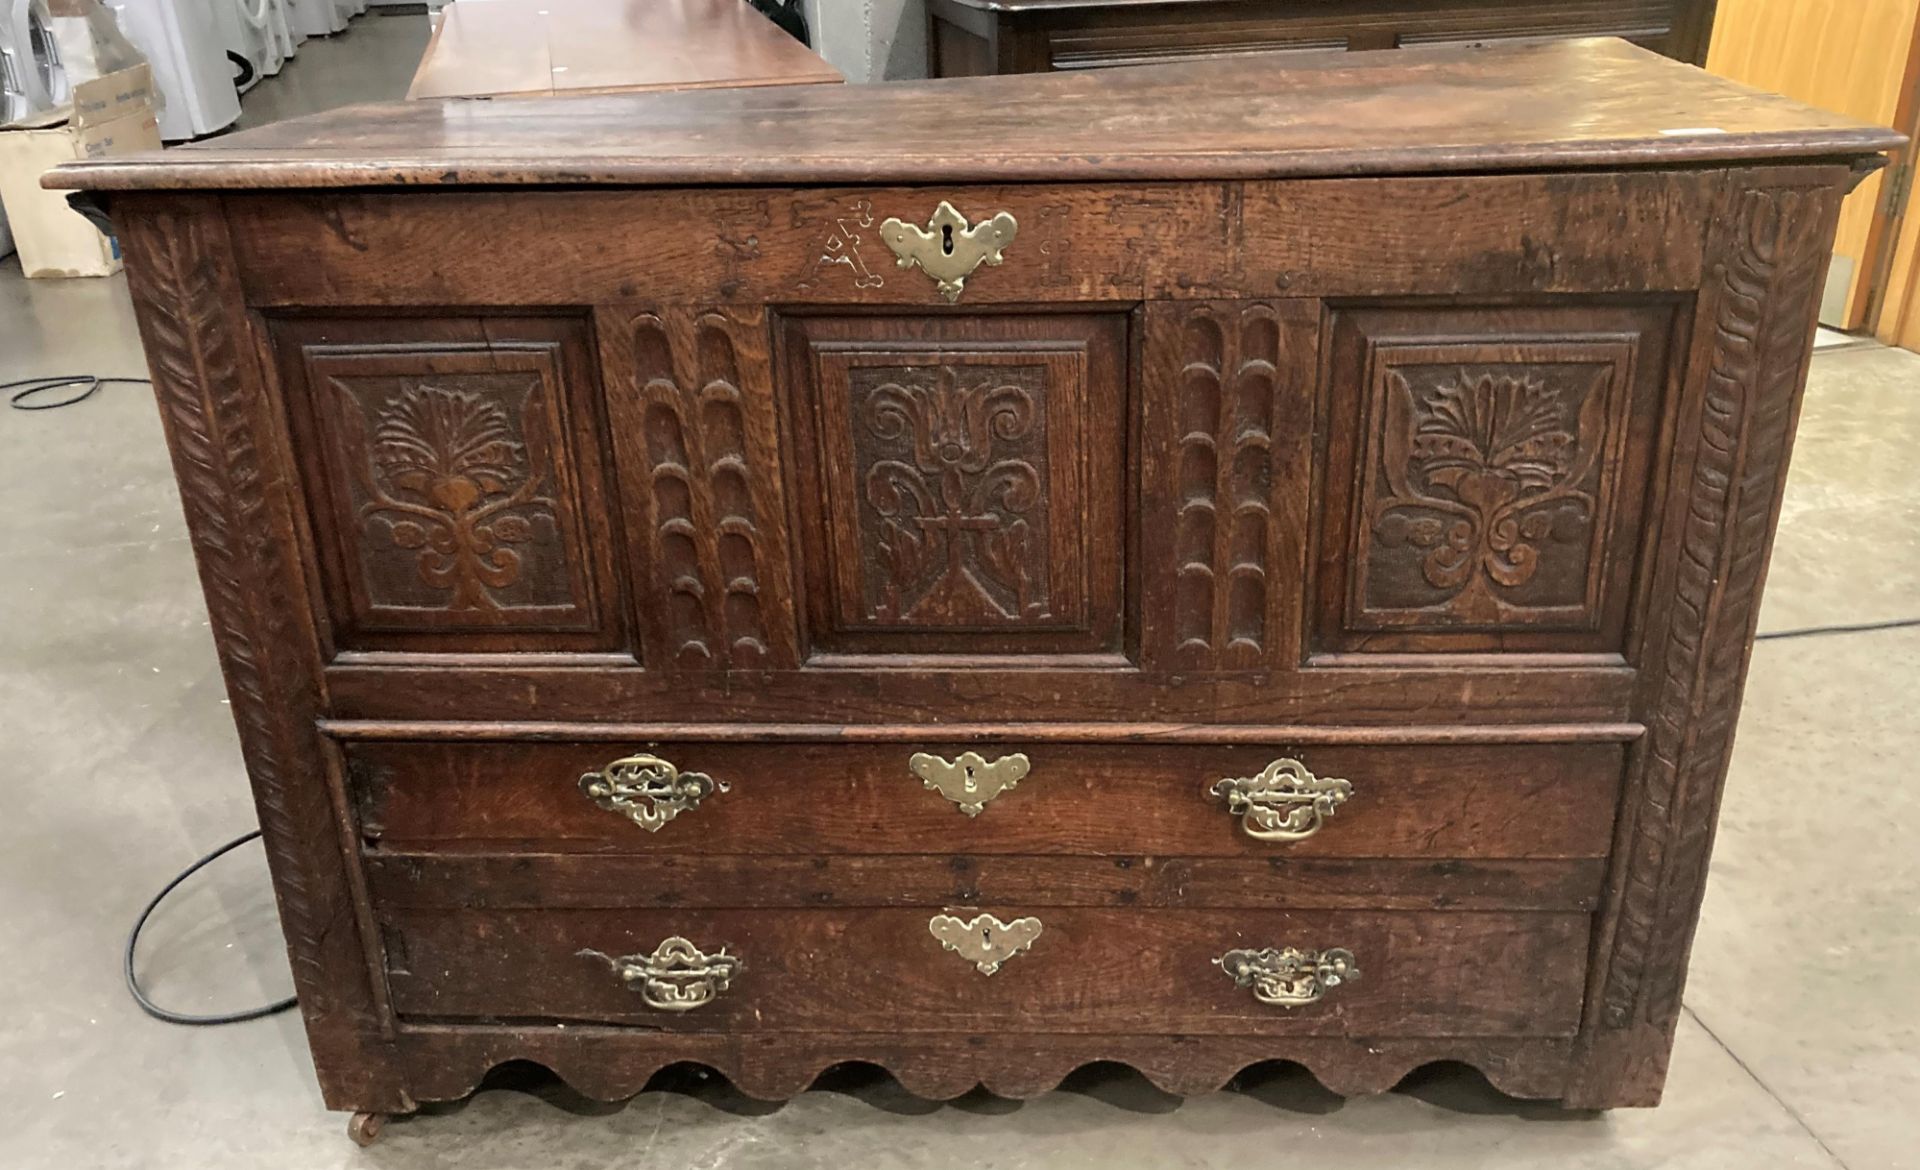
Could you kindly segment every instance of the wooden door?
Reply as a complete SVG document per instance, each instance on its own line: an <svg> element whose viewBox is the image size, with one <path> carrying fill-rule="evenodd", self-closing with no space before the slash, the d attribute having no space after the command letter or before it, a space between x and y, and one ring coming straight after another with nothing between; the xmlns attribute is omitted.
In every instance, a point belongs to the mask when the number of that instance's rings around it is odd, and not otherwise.
<svg viewBox="0 0 1920 1170"><path fill-rule="evenodd" d="M1707 64L1709 72L1764 90L1778 92L1834 112L1904 130L1912 123L1916 65L1916 19L1920 0L1720 0ZM1844 204L1821 316L1823 325L1855 330L1869 324L1877 283L1882 278L1895 233L1887 183L1908 161L1897 157L1895 167L1865 180Z"/></svg>

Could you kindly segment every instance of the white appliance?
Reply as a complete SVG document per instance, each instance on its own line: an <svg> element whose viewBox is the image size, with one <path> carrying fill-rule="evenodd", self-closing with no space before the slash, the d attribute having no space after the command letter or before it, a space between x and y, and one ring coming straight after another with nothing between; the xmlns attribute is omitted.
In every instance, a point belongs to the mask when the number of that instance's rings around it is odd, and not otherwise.
<svg viewBox="0 0 1920 1170"><path fill-rule="evenodd" d="M327 36L344 30L352 17L365 10L365 0L288 0L290 25L306 36Z"/></svg>
<svg viewBox="0 0 1920 1170"><path fill-rule="evenodd" d="M236 86L244 93L263 78L276 74L283 68L291 48L285 0L208 0L216 28L234 66Z"/></svg>
<svg viewBox="0 0 1920 1170"><path fill-rule="evenodd" d="M232 67L209 0L107 0L127 38L146 56L152 67L154 84L165 102L159 114L161 137L170 142L208 135L233 123L241 113Z"/></svg>
<svg viewBox="0 0 1920 1170"><path fill-rule="evenodd" d="M70 91L43 0L0 0L0 125L55 107L70 99Z"/></svg>

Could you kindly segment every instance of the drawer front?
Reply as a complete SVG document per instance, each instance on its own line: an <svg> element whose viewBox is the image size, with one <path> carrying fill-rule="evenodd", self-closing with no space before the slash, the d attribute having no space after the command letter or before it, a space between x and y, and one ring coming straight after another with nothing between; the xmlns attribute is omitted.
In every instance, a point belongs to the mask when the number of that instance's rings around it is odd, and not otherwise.
<svg viewBox="0 0 1920 1170"><path fill-rule="evenodd" d="M1049 854L1263 858L1604 858L1608 853L1625 749L1618 744L1524 744L1273 747L1238 745L712 743L368 742L343 745L364 839L383 853L570 852L719 855Z"/></svg>
<svg viewBox="0 0 1920 1170"><path fill-rule="evenodd" d="M388 977L395 1011L414 1020L545 1020L633 1025L672 1031L1088 1032L1393 1036L1568 1036L1578 1028L1590 918L1582 914L1463 914L1063 910L1017 907L946 910L393 912L386 921Z"/></svg>

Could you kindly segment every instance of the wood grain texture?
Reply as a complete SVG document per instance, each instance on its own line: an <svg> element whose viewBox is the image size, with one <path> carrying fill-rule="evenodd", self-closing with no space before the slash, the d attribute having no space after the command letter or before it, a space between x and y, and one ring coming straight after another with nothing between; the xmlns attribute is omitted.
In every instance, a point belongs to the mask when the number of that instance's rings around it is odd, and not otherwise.
<svg viewBox="0 0 1920 1170"><path fill-rule="evenodd" d="M957 744L931 729L922 737L885 745L652 743L644 750L729 785L654 834L584 798L578 777L638 748L614 744L357 743L346 748L362 836L382 849L404 851L492 851L830 856L924 853L1221 856L1264 861L1275 858L1595 858L1607 855L1625 752L1617 744L1320 746L1067 745L1009 741ZM1354 793L1315 836L1289 845L1252 839L1209 788L1221 778L1250 776L1282 755L1298 758L1317 774L1348 779ZM969 747L990 760L1021 751L1033 762L1028 775L971 818L922 783L907 765L917 750L953 758Z"/></svg>
<svg viewBox="0 0 1920 1170"><path fill-rule="evenodd" d="M986 907L1005 919L1033 915L1043 923L1038 939L988 977L929 933L928 919L941 908L844 910L486 911L387 910L388 977L397 1013L422 1022L537 1016L574 1023L621 1023L674 1032L725 1032L742 1039L763 1033L868 1029L899 1034L1045 1029L1066 1033L1123 1031L1140 1020L1141 1004L1152 1004L1157 1027L1181 1035L1257 1034L1311 1036L1567 1036L1578 1027L1589 918L1581 914L1102 910L1021 905ZM742 967L732 988L701 1009L660 1012L624 986L602 955L646 954L669 936L685 937L710 955L724 948ZM1321 1001L1290 1010L1262 1004L1211 961L1232 949L1268 947L1347 948L1357 957L1361 979L1331 990Z"/></svg>
<svg viewBox="0 0 1920 1170"><path fill-rule="evenodd" d="M1100 857L971 854L870 856L710 855L692 858L680 854L402 853L383 848L366 856L369 891L378 905L424 909L789 908L939 906L954 908L1041 904L1063 907L1480 911L1491 910L1597 910L1606 867L1602 859L1392 860L1271 856L1261 862L1224 858L1123 855Z"/></svg>
<svg viewBox="0 0 1920 1170"><path fill-rule="evenodd" d="M1122 577L1129 543L1125 455L1133 408L1126 363L1126 315L1049 313L940 317L797 317L787 323L788 420L796 451L793 486L807 594L807 639L811 655L915 656L914 665L933 666L926 656L1020 654L1103 655L1106 666L1119 665L1126 624Z"/></svg>
<svg viewBox="0 0 1920 1170"><path fill-rule="evenodd" d="M1142 420L1142 590L1147 594L1145 652L1148 665L1193 670L1256 669L1298 658L1300 612L1293 583L1303 577L1314 412L1311 377L1317 366L1321 307L1311 300L1154 304L1147 309Z"/></svg>
<svg viewBox="0 0 1920 1170"><path fill-rule="evenodd" d="M322 1092L331 1106L403 1111L414 1107L390 1046L384 989L372 979L362 896L355 888L327 778L330 765L311 723L319 709L318 642L289 499L292 478L286 436L255 359L218 204L204 198L129 208L121 227L129 283L180 491L232 711L253 790L294 979Z"/></svg>
<svg viewBox="0 0 1920 1170"><path fill-rule="evenodd" d="M1302 120L1183 141L1180 174L1276 161L1200 153L1258 137L1296 166L1373 168L1364 177L1079 183L1083 163L1055 155L1038 183L1032 141L968 159L964 184L814 185L842 114L793 98L787 180L747 188L716 154L595 157L589 134L545 153L542 189L124 195L129 263L328 1102L386 1112L463 1091L499 1059L539 1058L592 1093L634 1092L664 1062L705 1059L755 1092L795 1091L832 1060L874 1060L922 1092L1042 1091L1081 1061L1120 1058L1183 1090L1212 1088L1252 1060L1303 1059L1335 1089L1380 1090L1422 1060L1465 1059L1511 1090L1595 1108L1656 1100L1666 1065L1834 211L1879 142L1752 101L1723 136L1661 136L1626 112L1732 113L1720 97L1614 46L1406 57L1308 68L1356 117L1344 148ZM1006 211L1020 231L955 304L873 244L886 218L921 224L944 199L977 222ZM1312 837L1255 841L1209 788L1285 756L1353 786ZM1264 1009L1210 961L1231 948L1350 946L1365 978L1302 1010ZM746 963L721 1000L663 1023L599 955L643 954L678 934ZM726 784L649 833L580 778L635 751ZM1021 781L968 816L911 755L1026 754ZM1045 922L990 978L928 923L944 912ZM691 190L571 190L653 163L700 168ZM1731 171L1693 165L1714 151L1807 161ZM1112 163L1149 163L1175 106ZM257 160L228 175L259 186L289 175ZM1431 101L1391 137L1372 120ZM371 123L354 166L386 149ZM1561 64L1560 92L1528 73Z"/></svg>
<svg viewBox="0 0 1920 1170"><path fill-rule="evenodd" d="M1570 1100L1656 1103L1674 1030L1748 661L1807 363L1827 252L1844 190L1825 175L1733 175L1715 243L1715 282L1703 293L1695 359L1702 371L1681 417L1689 440L1666 516L1673 529L1655 590L1666 598L1641 647L1649 736L1638 750L1617 863L1617 896L1595 982L1597 1022L1589 1039L1591 1057Z"/></svg>
<svg viewBox="0 0 1920 1170"><path fill-rule="evenodd" d="M982 169L977 152L953 149L949 132L959 108L972 141L992 144L991 170L1003 181L1213 179L1474 172L1713 162L1864 154L1896 146L1901 136L1727 83L1617 40L1596 39L1467 47L1424 48L1357 60L1342 53L1244 57L1116 70L864 86L805 86L549 99L504 98L468 103L414 102L359 107L295 119L159 154L62 165L46 181L58 187L91 189L403 186L481 184L805 184L973 181ZM1720 133L1665 134L1701 126Z"/></svg>
<svg viewBox="0 0 1920 1170"><path fill-rule="evenodd" d="M1525 294L1690 291L1700 283L1700 225L1713 209L1713 176L1686 172L1194 184L1113 184L688 191L552 191L530 200L523 194L471 191L310 195L248 194L227 197L250 301L292 307L618 303L695 305L842 304L947 308L932 279L899 269L876 229L888 216L923 224L943 199L977 221L1004 210L1021 226L1001 265L976 271L967 283L961 306L1223 297L1512 296ZM497 226L486 250L461 246L476 221Z"/></svg>
<svg viewBox="0 0 1920 1170"><path fill-rule="evenodd" d="M767 317L763 311L667 307L602 311L598 321L603 365L608 379L613 452L624 496L628 546L643 556L645 587L637 591L638 621L646 640L645 660L680 669L762 669L794 666L798 657L775 421Z"/></svg>
<svg viewBox="0 0 1920 1170"><path fill-rule="evenodd" d="M271 324L326 594L333 604L330 634L335 650L383 650L430 653L504 651L618 651L626 645L605 496L599 391L583 321L551 317L301 317Z"/></svg>
<svg viewBox="0 0 1920 1170"><path fill-rule="evenodd" d="M1669 387L1674 303L1645 305L1340 310L1334 315L1331 365L1322 400L1328 425L1316 591L1316 651L1348 654L1522 651L1623 654L1648 477Z"/></svg>

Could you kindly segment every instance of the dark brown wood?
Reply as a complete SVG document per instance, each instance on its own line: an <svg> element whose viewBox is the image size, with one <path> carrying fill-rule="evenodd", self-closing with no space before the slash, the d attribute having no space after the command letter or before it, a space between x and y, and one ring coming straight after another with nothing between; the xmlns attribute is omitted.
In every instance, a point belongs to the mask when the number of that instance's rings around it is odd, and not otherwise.
<svg viewBox="0 0 1920 1170"><path fill-rule="evenodd" d="M1556 910L1590 912L1596 908L1605 873L1604 859L1314 859L1275 849L1260 866L1236 857L973 855L818 856L705 854L696 860L665 852L643 856L512 852L404 854L381 847L365 857L369 888L378 904L429 909L533 909L908 906L984 907L1019 905L1167 908L1400 910Z"/></svg>
<svg viewBox="0 0 1920 1170"><path fill-rule="evenodd" d="M583 744L360 743L345 748L363 838L382 849L673 854L911 855L937 839L943 851L970 854L1151 854L1236 857L1563 858L1607 856L1624 755L1621 745L1288 746L1281 743L1208 747L953 742L925 733L908 745L650 743L643 750L730 785L658 832L649 833L583 797L577 779L642 746ZM1250 776L1280 757L1298 758L1317 774L1348 779L1354 790L1322 832L1288 846L1251 839L1208 788L1223 777ZM955 758L971 748L989 760L1020 751L1032 761L1029 774L973 818L924 785L907 767L914 750Z"/></svg>
<svg viewBox="0 0 1920 1170"><path fill-rule="evenodd" d="M1890 137L1755 97L1615 45L1587 44L1310 60L1296 76L1241 64L944 86L945 122L970 94L986 123L965 157L926 132L931 91L907 87L885 120L860 96L578 104L575 133L512 103L421 116L368 111L153 160L60 170L56 183L126 189L113 204L266 842L318 1073L329 1105L383 1114L466 1093L495 1062L534 1058L597 1096L636 1092L665 1063L704 1061L758 1094L793 1093L835 1060L872 1060L918 1093L1043 1092L1080 1062L1122 1059L1177 1092L1209 1090L1257 1060L1301 1060L1335 1091L1380 1091L1423 1061L1468 1061L1507 1091L1590 1107L1654 1103L1663 1083L1838 201ZM1322 825L1298 841L1254 840L1209 788L1285 757L1353 787ZM949 303L925 271L894 266L882 222L925 223L943 200L975 222L1010 213L1019 232ZM652 1010L595 954L642 954L677 936L747 963L721 999L682 1014ZM1259 1005L1211 962L1230 947L1352 948L1364 978L1294 1009ZM642 751L727 784L651 832L581 791L580 777ZM1026 754L1028 773L971 817L912 772L913 754ZM930 916L1039 917L1044 933L990 977L937 942Z"/></svg>
<svg viewBox="0 0 1920 1170"><path fill-rule="evenodd" d="M1110 910L1035 906L991 907L1003 920L1031 914L1043 923L1039 939L988 977L930 933L935 907L916 909L729 911L459 911L389 909L386 916L387 976L398 1015L418 1022L536 1017L573 1023L641 1023L650 1029L737 1034L869 1030L898 1033L1002 1031L1115 1032L1136 1025L1147 1003L1158 1028L1182 1035L1570 1036L1578 1028L1589 919L1581 914ZM673 934L687 937L709 954L724 949L742 963L733 985L702 1010L668 1014L650 1008L611 968L607 956L645 955ZM1211 961L1232 949L1270 947L1349 949L1362 975L1313 1004L1285 1011L1262 1005Z"/></svg>
<svg viewBox="0 0 1920 1170"><path fill-rule="evenodd" d="M1365 50L1495 41L1501 38L1620 36L1674 59L1704 65L1717 0L1028 0L929 0L929 72L936 78L1086 69L1260 53L1301 53L1327 49Z"/></svg>
<svg viewBox="0 0 1920 1170"><path fill-rule="evenodd" d="M48 184L89 189L632 184L778 184L1244 179L1299 176L1469 173L1853 156L1892 148L1902 136L1726 82L1620 41L1590 39L1416 49L1360 61L1344 53L1255 56L1116 70L864 86L814 86L582 97L564 103L526 98L361 106L292 120L160 153L79 163L51 172Z"/></svg>
<svg viewBox="0 0 1920 1170"><path fill-rule="evenodd" d="M552 193L537 214L511 193L345 194L324 199L278 194L230 195L244 282L254 303L300 307L618 303L642 312L663 305L756 309L768 303L946 306L931 279L897 269L877 230L887 217L923 224L943 199L978 219L1006 210L1020 225L1019 241L999 266L977 270L967 283L966 305L1225 297L1311 297L1690 291L1701 281L1698 225L1714 205L1716 181L1696 171L1503 177L1455 176L1418 179L1254 182L1241 185L964 186L957 188L576 192ZM502 228L485 251L463 246L464 233L477 221ZM1430 228L1443 215L1453 229L1437 238Z"/></svg>

